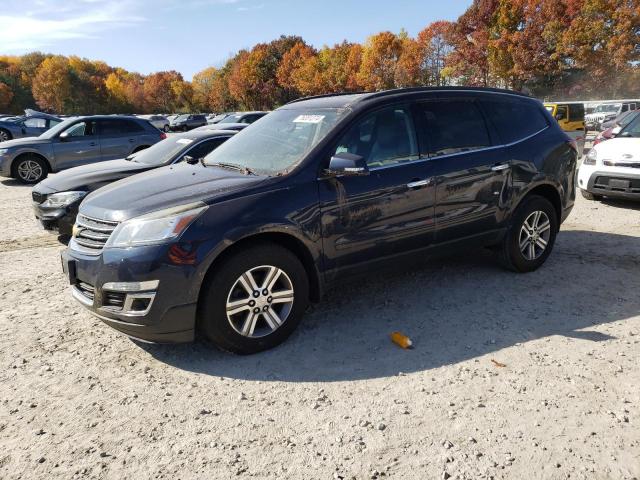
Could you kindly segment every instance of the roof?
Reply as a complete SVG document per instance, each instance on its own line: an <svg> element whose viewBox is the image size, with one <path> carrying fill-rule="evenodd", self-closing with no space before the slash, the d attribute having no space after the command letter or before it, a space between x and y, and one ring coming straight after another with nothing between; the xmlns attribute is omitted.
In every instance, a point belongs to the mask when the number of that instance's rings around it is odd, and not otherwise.
<svg viewBox="0 0 640 480"><path fill-rule="evenodd" d="M233 135L239 132L232 130L215 129L206 130L202 130L194 129L194 130L176 135L173 135L169 138L186 138L194 140L198 140L204 138L214 138L220 136L224 136Z"/></svg>
<svg viewBox="0 0 640 480"><path fill-rule="evenodd" d="M391 98L409 94L413 94L443 92L467 92L505 94L531 99L531 97L523 93L510 90L494 88L480 87L471 87L447 86L445 87L418 87L394 89L377 92L349 93L328 94L301 98L288 103L283 108L298 108L297 104L301 104L299 108L305 107L326 108L342 108L359 104L378 99Z"/></svg>

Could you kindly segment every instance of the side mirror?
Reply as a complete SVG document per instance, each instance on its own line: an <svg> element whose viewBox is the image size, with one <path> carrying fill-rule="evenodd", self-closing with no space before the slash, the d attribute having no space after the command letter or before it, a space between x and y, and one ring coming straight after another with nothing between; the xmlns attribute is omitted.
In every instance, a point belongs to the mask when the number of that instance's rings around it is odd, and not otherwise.
<svg viewBox="0 0 640 480"><path fill-rule="evenodd" d="M616 127L612 129L612 135L615 136L619 134L622 129L622 127L620 126L616 126Z"/></svg>
<svg viewBox="0 0 640 480"><path fill-rule="evenodd" d="M329 167L325 172L330 176L364 176L370 174L364 157L346 152L340 152L331 157Z"/></svg>
<svg viewBox="0 0 640 480"><path fill-rule="evenodd" d="M64 142L69 140L69 132L67 131L63 131L59 136L60 141Z"/></svg>

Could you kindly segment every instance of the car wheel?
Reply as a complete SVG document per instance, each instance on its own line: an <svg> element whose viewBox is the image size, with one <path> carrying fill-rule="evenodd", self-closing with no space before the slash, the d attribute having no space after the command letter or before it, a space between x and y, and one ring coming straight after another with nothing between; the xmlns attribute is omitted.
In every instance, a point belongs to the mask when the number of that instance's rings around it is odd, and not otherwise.
<svg viewBox="0 0 640 480"><path fill-rule="evenodd" d="M0 142L2 142L7 141L12 139L11 133L3 129L0 129Z"/></svg>
<svg viewBox="0 0 640 480"><path fill-rule="evenodd" d="M501 263L508 269L518 272L528 272L536 270L546 261L553 248L559 227L556 211L552 204L545 198L535 195L531 195L524 200L515 211L511 225L502 243L500 250Z"/></svg>
<svg viewBox="0 0 640 480"><path fill-rule="evenodd" d="M582 189L581 188L581 193L584 198L591 201L598 201L602 199L603 198L601 195L597 195Z"/></svg>
<svg viewBox="0 0 640 480"><path fill-rule="evenodd" d="M28 184L35 184L46 178L48 172L48 168L44 160L35 156L27 155L18 158L13 165L13 174L21 183Z"/></svg>
<svg viewBox="0 0 640 480"><path fill-rule="evenodd" d="M233 255L214 267L215 272L204 285L201 294L198 319L199 327L208 339L224 350L239 354L253 354L277 346L292 333L300 322L309 301L309 284L306 272L299 259L288 250L274 244L264 244L251 247Z"/></svg>
<svg viewBox="0 0 640 480"><path fill-rule="evenodd" d="M168 124L166 125L164 125L163 130L165 132L170 132L170 128Z"/></svg>

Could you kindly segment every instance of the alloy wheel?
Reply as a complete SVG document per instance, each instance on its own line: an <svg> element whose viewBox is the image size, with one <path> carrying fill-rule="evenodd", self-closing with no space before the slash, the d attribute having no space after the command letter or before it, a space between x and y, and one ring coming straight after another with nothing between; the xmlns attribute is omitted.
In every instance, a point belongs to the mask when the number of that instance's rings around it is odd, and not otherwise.
<svg viewBox="0 0 640 480"><path fill-rule="evenodd" d="M5 131L4 130L0 130L0 142L2 142L10 140L9 134Z"/></svg>
<svg viewBox="0 0 640 480"><path fill-rule="evenodd" d="M226 303L226 313L228 322L235 331L244 337L253 338L258 338L266 336L272 333L284 324L292 310L294 299L294 289L290 278L284 271L274 266L267 265L253 268L242 274L233 285L228 295Z"/></svg>
<svg viewBox="0 0 640 480"><path fill-rule="evenodd" d="M540 257L546 250L551 234L551 223L546 213L542 211L534 211L526 218L521 228L519 236L519 247L522 254L526 260L533 261Z"/></svg>
<svg viewBox="0 0 640 480"><path fill-rule="evenodd" d="M17 172L21 179L27 182L33 182L39 179L43 174L43 170L41 165L37 162L33 160L25 160L18 165Z"/></svg>

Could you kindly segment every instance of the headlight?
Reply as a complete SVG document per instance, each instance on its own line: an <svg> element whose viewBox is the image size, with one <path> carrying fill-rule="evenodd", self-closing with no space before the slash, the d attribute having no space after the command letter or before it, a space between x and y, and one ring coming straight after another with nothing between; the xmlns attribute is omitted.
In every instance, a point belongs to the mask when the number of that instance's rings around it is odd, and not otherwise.
<svg viewBox="0 0 640 480"><path fill-rule="evenodd" d="M7 153L9 150L5 148L6 149L0 149L0 156L1 156Z"/></svg>
<svg viewBox="0 0 640 480"><path fill-rule="evenodd" d="M587 155L584 160L583 163L587 165L594 165L596 164L597 156L597 152L595 148L592 148Z"/></svg>
<svg viewBox="0 0 640 480"><path fill-rule="evenodd" d="M50 195L47 199L42 205L43 207L54 208L64 207L68 206L87 195L88 192L84 191L69 191L67 192L63 192L57 193Z"/></svg>
<svg viewBox="0 0 640 480"><path fill-rule="evenodd" d="M149 245L163 243L169 240L176 238L197 218L209 207L201 202L198 202L155 212L125 221L118 225L105 245L105 248L113 247L123 248L141 245Z"/></svg>

